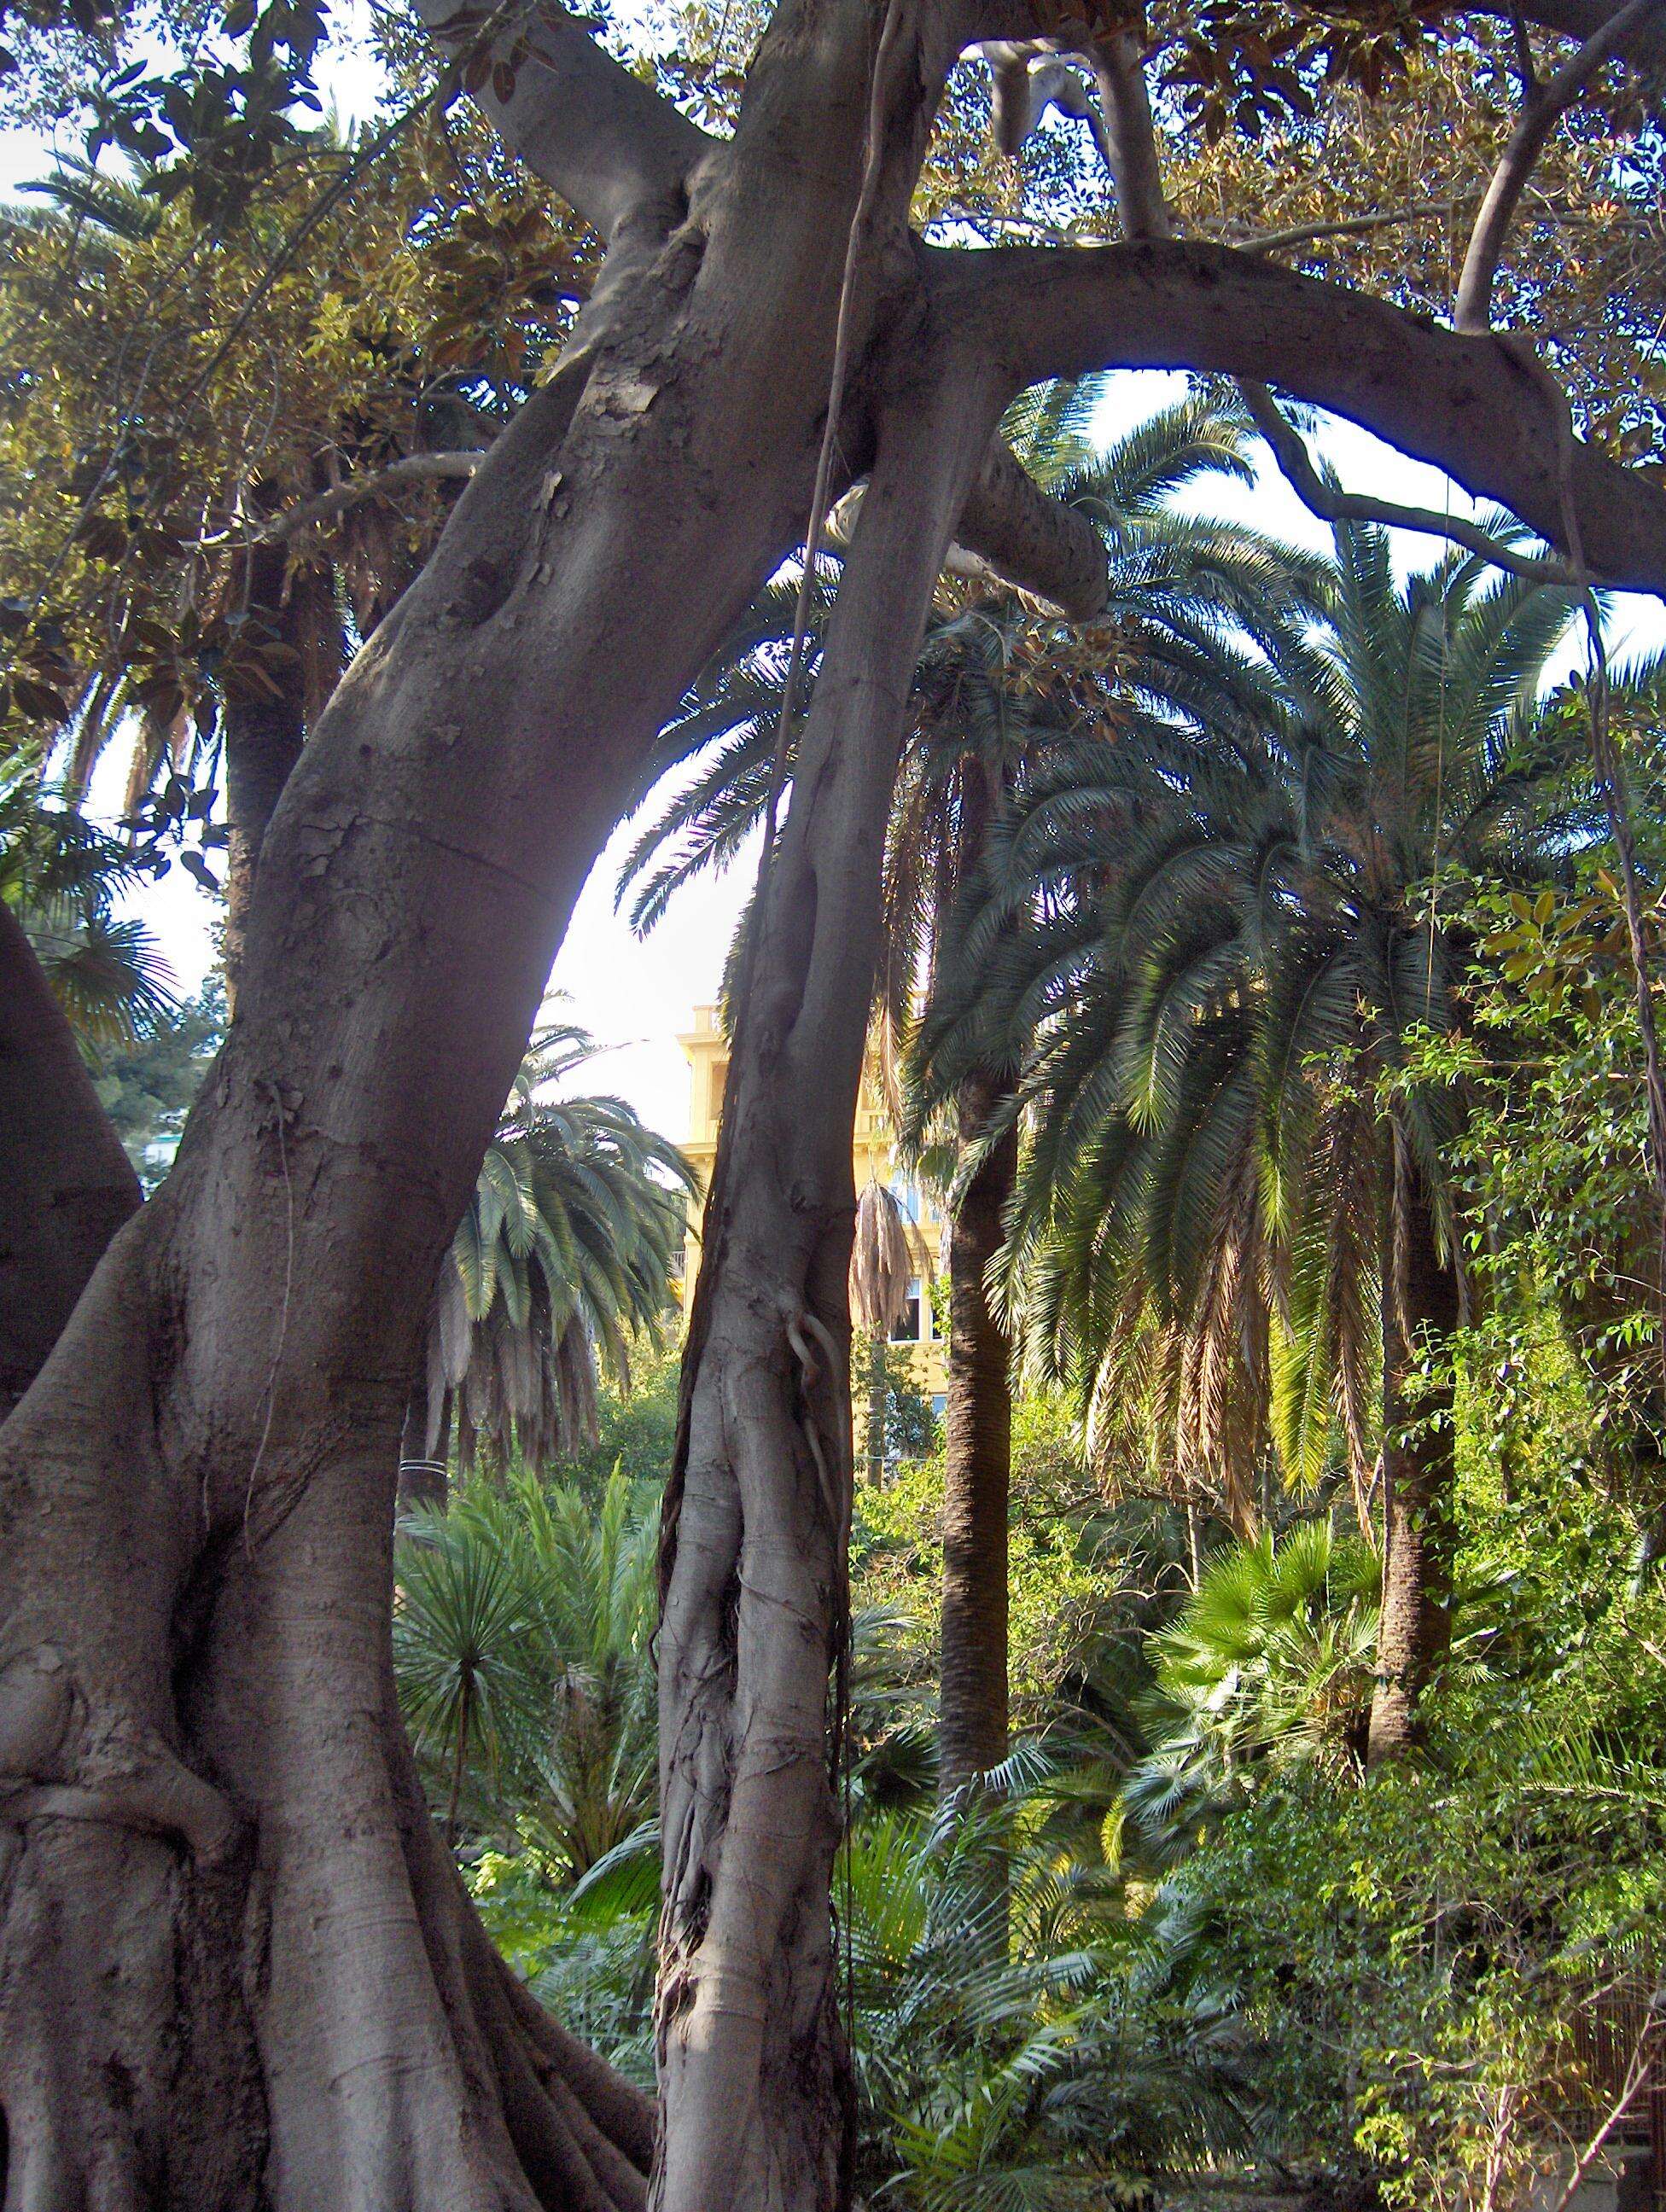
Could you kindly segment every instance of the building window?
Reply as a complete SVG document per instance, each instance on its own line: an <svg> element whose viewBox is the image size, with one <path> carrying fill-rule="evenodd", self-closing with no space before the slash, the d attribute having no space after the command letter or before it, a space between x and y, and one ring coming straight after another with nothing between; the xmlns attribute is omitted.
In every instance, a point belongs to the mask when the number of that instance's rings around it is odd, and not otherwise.
<svg viewBox="0 0 1666 2212"><path fill-rule="evenodd" d="M890 1191L896 1201L902 1217L906 1222L917 1226L921 1219L921 1199L919 1186L910 1178L892 1177L889 1184Z"/></svg>
<svg viewBox="0 0 1666 2212"><path fill-rule="evenodd" d="M906 1300L902 1311L891 1333L891 1341L901 1343L920 1342L928 1329L930 1311L929 1301L922 1297L922 1286L919 1278L910 1279Z"/></svg>
<svg viewBox="0 0 1666 2212"><path fill-rule="evenodd" d="M724 1097L728 1065L727 1060L714 1060L711 1067L710 1079L708 1120L713 1124L716 1124L721 1118Z"/></svg>

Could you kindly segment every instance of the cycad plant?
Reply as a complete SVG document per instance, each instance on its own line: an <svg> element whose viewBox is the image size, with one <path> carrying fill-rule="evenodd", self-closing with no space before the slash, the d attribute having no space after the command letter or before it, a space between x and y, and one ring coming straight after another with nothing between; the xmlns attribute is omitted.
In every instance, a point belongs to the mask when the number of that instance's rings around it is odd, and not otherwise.
<svg viewBox="0 0 1666 2212"><path fill-rule="evenodd" d="M1547 664L1570 617L1566 597L1455 555L1400 585L1382 530L1339 527L1322 619L1262 623L1268 684L1247 712L1141 725L1082 774L1074 760L1012 826L997 856L1002 883L969 937L957 996L930 1043L942 1080L982 1052L992 1030L1026 1064L1018 1101L1032 1132L1013 1210L1009 1266L1024 1294L1028 1356L1042 1371L1070 1376L1100 1425L1158 1386L1183 1472L1212 1476L1247 1526L1268 1409L1287 1474L1316 1477L1339 1437L1365 1513L1380 1447L1387 1551L1375 1744L1386 1752L1409 1741L1415 1699L1446 1641L1451 1403L1438 1371L1460 1306L1457 1229L1442 1159L1464 1097L1408 1074L1413 1039L1462 1027L1466 895L1474 878L1529 886L1552 878L1593 826L1575 732L1538 705Z"/></svg>
<svg viewBox="0 0 1666 2212"><path fill-rule="evenodd" d="M1122 1886L1105 1867L1078 1859L1036 1829L1021 1790L929 1821L880 1814L860 1824L835 1872L846 1920L857 2079L865 2118L858 2148L858 2186L867 2199L932 2212L1100 2206L1146 2200L1152 2176L1243 2148L1246 2138L1232 2040L1210 2003L1165 2002L1164 1989L1176 1962L1164 1955L1164 1935L1129 1915Z"/></svg>
<svg viewBox="0 0 1666 2212"><path fill-rule="evenodd" d="M424 1377L407 1423L404 1496L443 1497L447 1437L454 1413L459 1465L467 1471L483 1444L504 1465L517 1456L534 1469L548 1468L581 1441L594 1443L597 1358L628 1385L631 1336L640 1330L658 1347L669 1308L672 1260L683 1240L695 1173L675 1146L645 1127L627 1102L606 1096L552 1096L596 1054L593 1041L573 1025L553 1025L534 1038L482 1165L474 1192L441 1269L429 1332Z"/></svg>
<svg viewBox="0 0 1666 2212"><path fill-rule="evenodd" d="M393 1651L401 1705L453 1842L465 1831L529 1850L561 1882L573 1883L640 1826L654 1802L655 1699L650 1646L655 1619L655 1506L616 1471L598 1500L569 1486L545 1486L523 1468L502 1488L476 1480L444 1515L418 1510L399 1543Z"/></svg>
<svg viewBox="0 0 1666 2212"><path fill-rule="evenodd" d="M1268 613L1304 603L1308 563L1256 535L1177 512L1174 494L1213 475L1249 476L1244 430L1231 408L1201 396L1164 410L1095 454L1086 438L1103 388L1091 384L1031 400L1006 425L1033 472L1097 522L1106 543L1111 589L1105 615L1087 632L1070 630L1012 592L946 580L927 629L897 779L884 868L885 949L876 997L882 1064L893 1066L979 892L990 842L1038 778L1052 782L1154 716L1209 713L1263 681L1250 635ZM993 1039L909 1112L914 1137L952 1188L940 1719L942 1786L948 1792L999 1762L1006 1749L1006 1591L1011 1418L1009 1333L986 1290L1015 1170L1015 1145L998 1127L1013 1064ZM624 870L638 927L652 927L678 886L701 868L727 864L763 815L780 712L791 599L778 589L761 600L663 737L660 769L697 758L698 769L638 841Z"/></svg>

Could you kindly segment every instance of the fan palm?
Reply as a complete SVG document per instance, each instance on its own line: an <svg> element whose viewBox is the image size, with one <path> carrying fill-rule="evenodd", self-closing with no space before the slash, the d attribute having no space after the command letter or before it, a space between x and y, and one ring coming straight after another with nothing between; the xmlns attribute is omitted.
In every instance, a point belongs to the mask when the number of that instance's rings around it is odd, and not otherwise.
<svg viewBox="0 0 1666 2212"><path fill-rule="evenodd" d="M1248 477L1243 429L1231 410L1201 396L1164 410L1094 457L1084 435L1100 391L1089 385L1031 400L1007 424L1034 474L1094 520L1107 543L1111 592L1102 623L1084 634L1043 617L1015 594L945 583L923 641L892 811L884 870L885 952L877 998L883 1063L909 1031L980 881L989 838L1031 783L1158 716L1207 712L1263 684L1252 629L1303 596L1306 563L1261 538L1176 512L1173 494L1211 473ZM942 1787L950 1791L1004 1756L1006 1741L1006 1586L1011 1409L1008 1335L984 1288L1016 1163L1010 1140L978 1151L1006 1094L1012 1064L996 1049L981 1054L939 1098L955 1198L951 1239L941 1717ZM637 927L651 927L678 887L702 867L726 866L763 815L780 711L792 596L778 587L763 598L663 736L658 770L697 756L699 769L640 838L624 868ZM925 1104L914 1117L920 1143L929 1136Z"/></svg>
<svg viewBox="0 0 1666 2212"><path fill-rule="evenodd" d="M596 1045L582 1030L556 1024L533 1038L442 1267L429 1330L425 1375L407 1422L406 1498L444 1496L445 1440L455 1413L459 1463L466 1471L483 1441L504 1463L518 1454L529 1467L544 1468L595 1434L597 1358L628 1386L630 1336L640 1329L656 1347L662 1342L671 1274L696 1178L680 1152L617 1097L548 1096L594 1057Z"/></svg>
<svg viewBox="0 0 1666 2212"><path fill-rule="evenodd" d="M1229 1802L1235 1776L1250 1761L1331 1757L1355 1765L1363 1755L1371 1697L1381 1576L1377 1558L1362 1541L1337 1539L1328 1518L1298 1522L1276 1541L1270 1529L1215 1558L1177 1620L1147 1643L1156 1676L1140 1712L1152 1748L1131 1767L1106 1827L1107 1855L1116 1858L1134 1843L1159 1865L1171 1863L1201 1826Z"/></svg>
<svg viewBox="0 0 1666 2212"><path fill-rule="evenodd" d="M1269 686L1250 712L1139 727L1089 765L1067 761L1003 839L1000 890L970 932L957 995L930 1048L945 1072L969 1062L993 1032L1026 1058L1018 1100L1033 1131L1012 1218L1010 1279L1023 1283L1027 1355L1042 1371L1073 1377L1098 1433L1157 1384L1183 1473L1213 1472L1243 1523L1268 1413L1289 1474L1316 1476L1339 1431L1364 1511L1374 1445L1382 1443L1388 1555L1376 1741L1385 1750L1408 1740L1414 1698L1444 1643L1450 1393L1414 1390L1420 1353L1439 1355L1460 1310L1456 1224L1441 1163L1462 1097L1409 1079L1408 1047L1416 1032L1461 1026L1464 886L1477 875L1523 885L1545 879L1592 825L1575 734L1537 705L1547 661L1570 619L1567 599L1454 555L1401 586L1383 531L1339 527L1324 621L1262 624Z"/></svg>

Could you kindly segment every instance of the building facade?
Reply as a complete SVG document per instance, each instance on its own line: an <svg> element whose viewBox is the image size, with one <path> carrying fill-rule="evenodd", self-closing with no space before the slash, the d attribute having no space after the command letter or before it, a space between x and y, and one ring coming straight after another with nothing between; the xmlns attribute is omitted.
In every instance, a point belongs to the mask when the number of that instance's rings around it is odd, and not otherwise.
<svg viewBox="0 0 1666 2212"><path fill-rule="evenodd" d="M915 1268L904 1314L892 1332L892 1343L906 1347L913 1383L940 1417L945 1392L945 1346L937 1326L931 1294L943 1230L943 1219L931 1195L896 1165L894 1137L874 1084L865 1078L853 1135L853 1170L858 1194L872 1179L887 1186L897 1200ZM719 1024L714 1006L696 1007L692 1027L678 1037L690 1070L690 1108L682 1147L699 1174L702 1193L708 1188L714 1159L729 1064L729 1041ZM692 1203L679 1293L686 1315L697 1269L700 1206Z"/></svg>

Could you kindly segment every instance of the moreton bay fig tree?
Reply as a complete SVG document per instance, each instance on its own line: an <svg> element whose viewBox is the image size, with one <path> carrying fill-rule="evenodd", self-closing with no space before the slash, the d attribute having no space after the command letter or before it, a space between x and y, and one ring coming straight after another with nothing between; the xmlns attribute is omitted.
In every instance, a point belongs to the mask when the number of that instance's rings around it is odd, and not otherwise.
<svg viewBox="0 0 1666 2212"><path fill-rule="evenodd" d="M1110 364L1213 371L1338 410L1509 508L1597 582L1653 592L1666 583L1666 493L1578 434L1528 332L1484 328L1534 154L1584 101L1634 102L1663 41L1655 0L1528 0L1522 9L1201 0L1152 15L1084 0L1085 18L1037 0L782 0L767 16L731 137L708 137L557 5L423 3L427 23L513 154L595 229L606 250L562 359L474 466L429 560L356 655L307 738L258 845L230 1033L160 1193L132 1215L95 1129L82 1171L60 1154L88 1112L71 1059L41 1044L32 1085L0 1085L5 1148L58 1147L34 1187L97 1199L72 1237L8 1230L79 1265L115 1232L0 1438L0 2081L7 2212L822 2212L842 2201L851 2100L828 1891L839 1821L829 1724L844 1615L850 1468L846 1283L854 1208L849 1140L876 951L882 839L908 689L932 587L952 542L1073 615L1101 605L1099 543L993 442L1003 409L1028 384ZM400 1426L437 1265L466 1200L576 895L678 698L762 583L805 538L830 404L830 494L866 482L751 951L694 1312L662 1553L661 1787L665 1860L655 2112L537 2006L491 1952L421 1802L390 1687L390 1553ZM1241 248L1179 236L1162 202L1166 133L1307 112L1416 43L1445 42L1450 73L1515 26L1540 63L1527 96L1562 105L1511 136L1464 272L1464 332ZM914 234L909 213L951 71L987 46L1009 142L1073 54L1096 86L1122 242L957 249ZM28 1269L9 1267L0 1292L27 1302ZM40 1335L2 1315L8 1345Z"/></svg>

